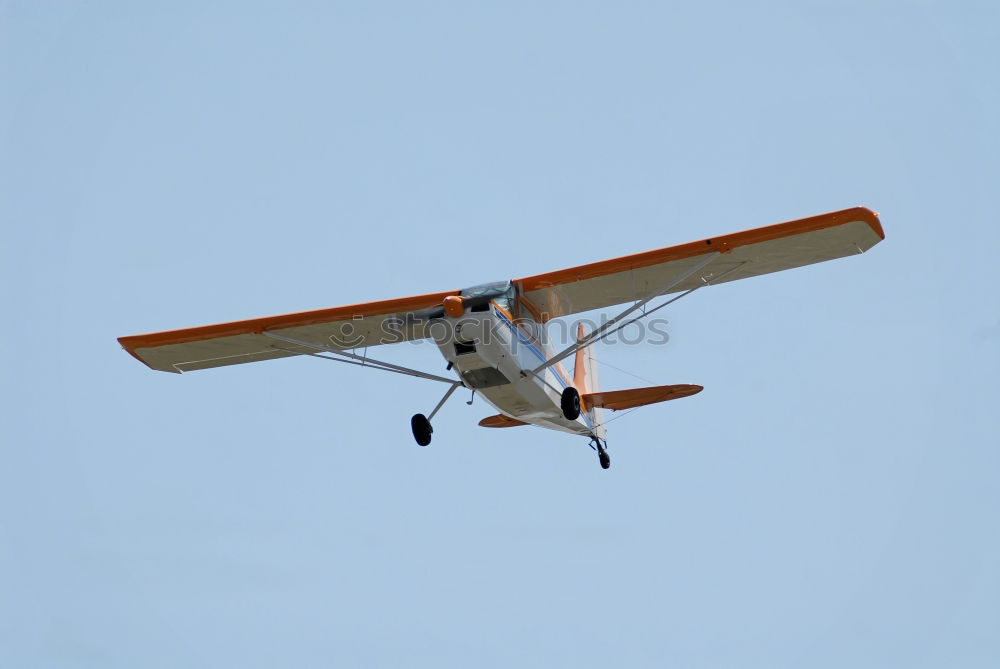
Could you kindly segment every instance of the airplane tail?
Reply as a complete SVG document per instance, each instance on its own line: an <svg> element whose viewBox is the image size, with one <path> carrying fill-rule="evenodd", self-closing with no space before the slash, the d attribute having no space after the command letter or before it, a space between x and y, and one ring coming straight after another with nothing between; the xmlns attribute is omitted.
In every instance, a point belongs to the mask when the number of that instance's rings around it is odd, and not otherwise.
<svg viewBox="0 0 1000 669"><path fill-rule="evenodd" d="M600 392L599 374L595 353L595 346L591 345L581 349L576 352L574 371L574 385L581 396L581 409L585 411L594 426L594 435L603 440L606 439L604 408L599 406L592 406L584 400L584 396ZM578 341L582 340L584 336L584 325L579 323L577 335Z"/></svg>
<svg viewBox="0 0 1000 669"><path fill-rule="evenodd" d="M678 384L613 391L601 391L599 381L598 370L594 345L576 351L574 375L574 385L580 394L581 408L591 420L594 434L602 440L606 440L605 417L605 410L618 411L690 396L702 392L703 386L692 384ZM583 324L578 324L577 340L582 341L584 335Z"/></svg>

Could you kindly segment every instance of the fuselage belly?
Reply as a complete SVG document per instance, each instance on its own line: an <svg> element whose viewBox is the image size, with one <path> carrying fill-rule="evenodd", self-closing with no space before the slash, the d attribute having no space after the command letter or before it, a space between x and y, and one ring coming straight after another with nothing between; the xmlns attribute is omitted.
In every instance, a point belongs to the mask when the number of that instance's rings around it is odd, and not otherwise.
<svg viewBox="0 0 1000 669"><path fill-rule="evenodd" d="M450 335L438 341L439 350L457 373L465 386L473 389L502 414L523 422L574 434L589 436L595 431L589 415L583 411L577 420L569 420L564 417L560 403L562 389L573 385L571 378L561 364L552 365L535 375L527 372L545 363L553 354L543 337L543 325L530 320L516 320L494 302L485 311L469 312L458 318L447 317Z"/></svg>

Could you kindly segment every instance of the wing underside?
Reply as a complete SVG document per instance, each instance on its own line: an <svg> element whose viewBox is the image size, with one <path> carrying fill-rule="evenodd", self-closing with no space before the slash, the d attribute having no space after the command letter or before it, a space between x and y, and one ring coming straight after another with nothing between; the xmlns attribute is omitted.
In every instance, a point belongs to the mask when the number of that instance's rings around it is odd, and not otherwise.
<svg viewBox="0 0 1000 669"><path fill-rule="evenodd" d="M541 321L558 317L640 300L665 287L673 280L707 260L708 264L662 294L683 292L707 282L712 284L737 280L862 253L883 239L884 235L876 214L869 209L857 207L850 209L623 257L515 280L524 305ZM716 253L717 257L708 260L707 255Z"/></svg>
<svg viewBox="0 0 1000 669"><path fill-rule="evenodd" d="M314 348L264 336L265 332L286 338L342 350L420 339L427 336L427 321L411 318L414 312L439 306L444 298L457 292L440 293L255 319L119 338L121 345L130 353L152 369L177 373L244 363L275 359L314 352Z"/></svg>

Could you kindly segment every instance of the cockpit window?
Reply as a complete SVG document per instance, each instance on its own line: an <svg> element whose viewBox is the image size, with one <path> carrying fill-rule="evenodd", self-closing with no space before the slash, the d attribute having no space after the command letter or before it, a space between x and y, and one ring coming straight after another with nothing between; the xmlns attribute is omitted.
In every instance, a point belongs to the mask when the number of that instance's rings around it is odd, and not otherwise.
<svg viewBox="0 0 1000 669"><path fill-rule="evenodd" d="M498 305L504 309L510 314L514 314L514 288L511 284L508 289L504 294L494 298L494 300Z"/></svg>
<svg viewBox="0 0 1000 669"><path fill-rule="evenodd" d="M463 289L460 294L466 298L488 297L492 298L507 293L512 287L511 281L501 281L482 284Z"/></svg>
<svg viewBox="0 0 1000 669"><path fill-rule="evenodd" d="M509 312L512 312L514 296L514 285L509 281L502 281L483 284L464 289L460 292L472 311L480 311L488 309L488 304L492 300Z"/></svg>

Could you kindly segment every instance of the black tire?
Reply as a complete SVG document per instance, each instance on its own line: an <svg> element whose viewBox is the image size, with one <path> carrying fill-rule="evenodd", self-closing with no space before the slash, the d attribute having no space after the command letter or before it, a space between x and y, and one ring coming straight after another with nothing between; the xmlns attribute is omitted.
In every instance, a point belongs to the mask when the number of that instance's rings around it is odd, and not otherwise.
<svg viewBox="0 0 1000 669"><path fill-rule="evenodd" d="M580 414L580 397L578 391L572 387L568 387L564 389L561 398L561 407L564 417L569 420L576 420Z"/></svg>
<svg viewBox="0 0 1000 669"><path fill-rule="evenodd" d="M416 414L411 419L411 426L414 438L419 446L428 446L431 442L431 437L433 430L429 420L422 414Z"/></svg>
<svg viewBox="0 0 1000 669"><path fill-rule="evenodd" d="M601 467L606 470L610 468L610 458L606 450L601 449L599 452L599 459Z"/></svg>

